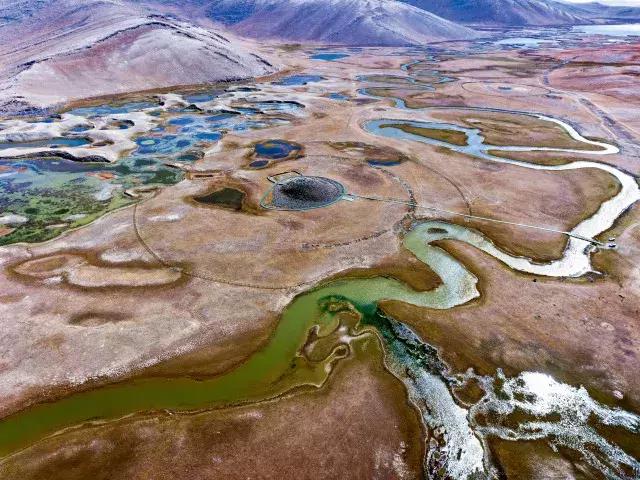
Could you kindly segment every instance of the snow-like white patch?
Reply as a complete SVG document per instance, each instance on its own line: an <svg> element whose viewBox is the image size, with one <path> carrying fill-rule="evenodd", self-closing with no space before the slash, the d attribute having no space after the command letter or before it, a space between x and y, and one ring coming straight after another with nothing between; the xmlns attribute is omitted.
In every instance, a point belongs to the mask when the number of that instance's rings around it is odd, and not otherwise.
<svg viewBox="0 0 640 480"><path fill-rule="evenodd" d="M13 214L5 214L0 216L0 224L7 225L17 225L25 223L28 221L28 218L21 215Z"/></svg>

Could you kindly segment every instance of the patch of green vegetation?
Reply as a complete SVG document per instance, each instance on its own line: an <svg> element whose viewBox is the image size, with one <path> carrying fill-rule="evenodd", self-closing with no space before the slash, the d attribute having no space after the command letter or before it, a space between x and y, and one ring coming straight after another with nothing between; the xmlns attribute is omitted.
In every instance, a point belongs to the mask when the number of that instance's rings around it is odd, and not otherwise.
<svg viewBox="0 0 640 480"><path fill-rule="evenodd" d="M94 188L86 186L78 186L63 191L44 188L36 192L32 191L27 195L4 194L0 202L0 208L5 209L4 205L10 205L10 211L15 214L26 217L29 221L15 227L11 233L0 237L0 246L20 242L35 243L50 240L66 230L86 225L108 212L133 202L122 194L114 195L111 199L103 201L96 200Z"/></svg>
<svg viewBox="0 0 640 480"><path fill-rule="evenodd" d="M200 204L218 206L235 210L241 210L245 196L245 193L237 189L226 187L205 195L193 197L194 201Z"/></svg>

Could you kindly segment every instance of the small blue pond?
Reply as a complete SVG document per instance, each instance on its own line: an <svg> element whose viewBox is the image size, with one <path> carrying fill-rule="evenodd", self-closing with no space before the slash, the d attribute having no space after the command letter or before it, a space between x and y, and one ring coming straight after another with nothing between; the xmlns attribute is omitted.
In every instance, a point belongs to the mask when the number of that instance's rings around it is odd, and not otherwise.
<svg viewBox="0 0 640 480"><path fill-rule="evenodd" d="M292 153L301 151L301 146L284 140L270 140L258 143L254 147L257 156L261 158L272 159L281 159L289 157Z"/></svg>
<svg viewBox="0 0 640 480"><path fill-rule="evenodd" d="M311 56L311 59L315 60L334 61L344 58L349 57L349 55L344 53L336 52L323 52L321 53L317 53Z"/></svg>
<svg viewBox="0 0 640 480"><path fill-rule="evenodd" d="M124 114L142 110L148 108L156 107L157 103L147 102L132 102L120 105L102 105L94 107L82 107L70 110L68 113L75 115L83 116L87 117L120 114Z"/></svg>
<svg viewBox="0 0 640 480"><path fill-rule="evenodd" d="M76 147L86 145L91 143L89 139L80 137L56 137L56 138L19 142L4 142L0 143L0 150L15 148L35 148Z"/></svg>
<svg viewBox="0 0 640 480"><path fill-rule="evenodd" d="M306 85L309 83L319 82L325 79L324 77L317 75L294 75L285 77L276 82L272 83L276 85L289 86L297 86Z"/></svg>

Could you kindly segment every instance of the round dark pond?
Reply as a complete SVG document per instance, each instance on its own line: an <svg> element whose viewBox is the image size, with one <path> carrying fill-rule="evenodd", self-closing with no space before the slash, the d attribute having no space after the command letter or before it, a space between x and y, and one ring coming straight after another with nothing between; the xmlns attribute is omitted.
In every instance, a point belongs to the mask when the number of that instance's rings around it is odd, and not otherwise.
<svg viewBox="0 0 640 480"><path fill-rule="evenodd" d="M226 187L205 195L193 197L196 202L201 204L217 206L234 210L241 210L243 202L245 197L245 193L239 190L232 188Z"/></svg>
<svg viewBox="0 0 640 480"><path fill-rule="evenodd" d="M279 182L273 187L270 197L270 202L265 205L267 208L289 210L305 210L324 207L333 204L341 199L345 191L343 185L338 182L328 178L311 176L298 176Z"/></svg>

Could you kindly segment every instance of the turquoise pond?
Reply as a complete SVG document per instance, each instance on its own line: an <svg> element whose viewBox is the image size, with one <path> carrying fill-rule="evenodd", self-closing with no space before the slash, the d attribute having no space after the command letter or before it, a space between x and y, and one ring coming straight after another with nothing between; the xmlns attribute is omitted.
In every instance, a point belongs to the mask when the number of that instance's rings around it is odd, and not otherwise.
<svg viewBox="0 0 640 480"><path fill-rule="evenodd" d="M102 116L109 115L130 113L149 108L157 107L159 103L149 102L130 102L128 103L112 105L108 104L92 107L82 107L74 109L68 111L68 113L75 115L87 117Z"/></svg>
<svg viewBox="0 0 640 480"><path fill-rule="evenodd" d="M44 148L67 147L76 147L90 144L91 143L89 139L81 137L58 137L54 138L19 142L0 142L0 150L16 148Z"/></svg>
<svg viewBox="0 0 640 480"><path fill-rule="evenodd" d="M345 53L335 52L320 52L314 54L310 57L312 60L335 61L345 58L349 57L350 55Z"/></svg>
<svg viewBox="0 0 640 480"><path fill-rule="evenodd" d="M211 101L217 98L224 91L217 91L213 92L209 92L197 93L183 96L184 100L190 103L202 103Z"/></svg>

